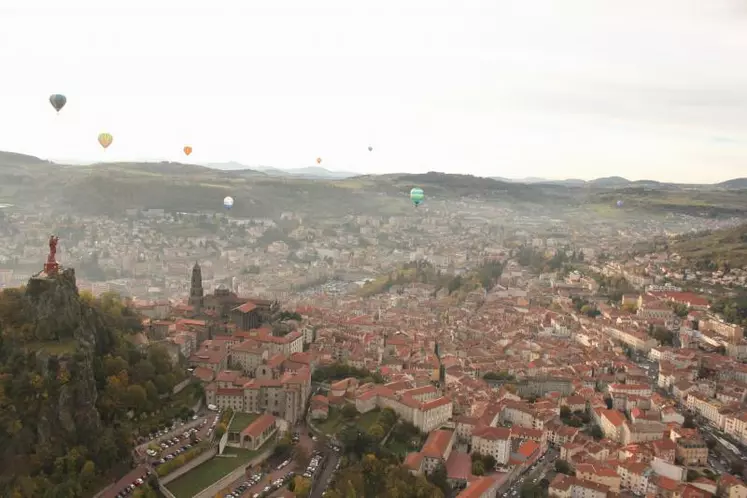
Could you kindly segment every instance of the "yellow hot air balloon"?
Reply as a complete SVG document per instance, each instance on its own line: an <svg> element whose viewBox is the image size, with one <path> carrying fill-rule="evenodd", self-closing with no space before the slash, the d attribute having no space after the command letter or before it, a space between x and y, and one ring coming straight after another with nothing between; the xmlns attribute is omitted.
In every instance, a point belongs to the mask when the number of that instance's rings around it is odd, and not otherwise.
<svg viewBox="0 0 747 498"><path fill-rule="evenodd" d="M193 150L191 146L185 146L183 150L184 150L184 153L188 156L192 153L192 149Z"/></svg>
<svg viewBox="0 0 747 498"><path fill-rule="evenodd" d="M98 141L103 148L105 149L109 147L113 141L113 138L111 134L107 133L101 133L98 137Z"/></svg>

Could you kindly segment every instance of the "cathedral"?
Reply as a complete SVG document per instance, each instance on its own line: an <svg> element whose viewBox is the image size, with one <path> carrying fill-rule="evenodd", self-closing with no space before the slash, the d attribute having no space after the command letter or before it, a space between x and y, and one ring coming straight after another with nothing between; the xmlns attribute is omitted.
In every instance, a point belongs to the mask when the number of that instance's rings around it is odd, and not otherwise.
<svg viewBox="0 0 747 498"><path fill-rule="evenodd" d="M192 272L188 304L193 308L195 317L211 317L215 319L219 319L224 323L231 321L241 330L248 330L259 327L269 319L279 308L277 301L258 299L241 298L222 284L217 287L212 295L205 295L203 287L202 273L199 263L195 262Z"/></svg>

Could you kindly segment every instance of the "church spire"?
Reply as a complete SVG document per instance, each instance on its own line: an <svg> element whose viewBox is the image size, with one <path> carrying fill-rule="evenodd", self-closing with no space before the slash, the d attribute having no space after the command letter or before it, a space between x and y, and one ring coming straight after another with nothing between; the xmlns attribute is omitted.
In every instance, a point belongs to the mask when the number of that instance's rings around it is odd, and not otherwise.
<svg viewBox="0 0 747 498"><path fill-rule="evenodd" d="M204 292L202 284L202 279L201 268L198 262L196 261L193 267L192 272L190 290L189 305L193 306L196 312L200 312L203 302Z"/></svg>

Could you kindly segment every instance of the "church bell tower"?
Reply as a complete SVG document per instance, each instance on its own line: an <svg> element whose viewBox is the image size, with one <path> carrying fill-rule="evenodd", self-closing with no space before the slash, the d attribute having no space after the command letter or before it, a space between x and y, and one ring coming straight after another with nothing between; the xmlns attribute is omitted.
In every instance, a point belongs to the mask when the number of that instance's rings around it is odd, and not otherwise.
<svg viewBox="0 0 747 498"><path fill-rule="evenodd" d="M188 300L189 305L194 307L195 312L200 313L203 304L204 290L203 292L202 281L201 268L196 261L192 271L189 302Z"/></svg>

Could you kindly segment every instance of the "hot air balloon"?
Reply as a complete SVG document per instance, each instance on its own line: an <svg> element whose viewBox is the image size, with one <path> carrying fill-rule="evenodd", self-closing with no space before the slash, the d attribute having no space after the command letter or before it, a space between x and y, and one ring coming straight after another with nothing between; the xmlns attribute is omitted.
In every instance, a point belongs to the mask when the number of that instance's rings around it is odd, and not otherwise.
<svg viewBox="0 0 747 498"><path fill-rule="evenodd" d="M623 202L622 200L618 200L616 204L618 208L623 206Z"/></svg>
<svg viewBox="0 0 747 498"><path fill-rule="evenodd" d="M370 147L369 145L368 150L370 153L373 149L373 147L371 146Z"/></svg>
<svg viewBox="0 0 747 498"><path fill-rule="evenodd" d="M322 158L317 158L316 160L317 164L321 164L322 160Z"/></svg>
<svg viewBox="0 0 747 498"><path fill-rule="evenodd" d="M233 207L234 203L234 199L230 196L226 196L224 199L223 203L225 208L227 209L231 209Z"/></svg>
<svg viewBox="0 0 747 498"><path fill-rule="evenodd" d="M184 153L188 156L192 153L192 149L193 150L191 146L185 146L183 149Z"/></svg>
<svg viewBox="0 0 747 498"><path fill-rule="evenodd" d="M58 113L65 105L67 101L66 97L61 94L54 94L49 97L50 103L55 109Z"/></svg>
<svg viewBox="0 0 747 498"><path fill-rule="evenodd" d="M410 195L411 200L416 207L422 203L424 199L424 193L422 189L417 187L416 187L412 189L411 188Z"/></svg>
<svg viewBox="0 0 747 498"><path fill-rule="evenodd" d="M105 149L109 147L113 141L113 138L111 134L107 133L101 133L98 137L98 141L103 148Z"/></svg>

